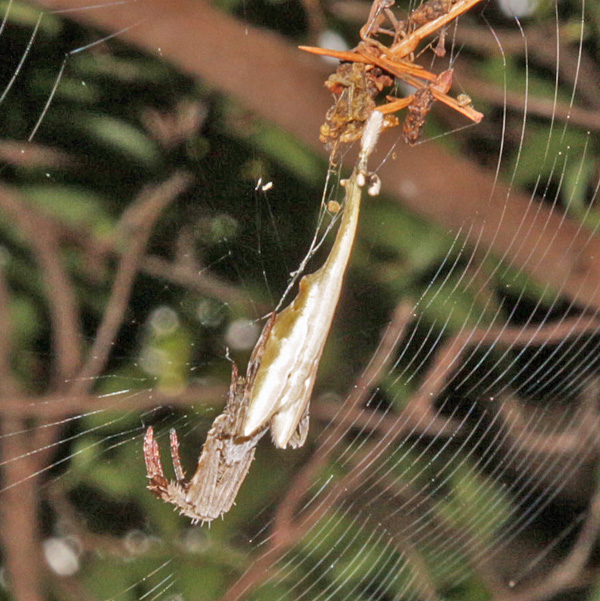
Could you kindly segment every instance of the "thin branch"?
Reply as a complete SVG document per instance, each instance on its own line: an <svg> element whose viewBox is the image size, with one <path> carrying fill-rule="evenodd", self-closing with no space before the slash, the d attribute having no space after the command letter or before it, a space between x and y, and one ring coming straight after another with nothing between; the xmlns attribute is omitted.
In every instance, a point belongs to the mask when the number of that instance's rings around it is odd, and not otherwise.
<svg viewBox="0 0 600 601"><path fill-rule="evenodd" d="M170 282L174 284L225 303L242 306L248 311L254 311L261 315L265 314L270 308L266 305L258 304L249 299L242 289L224 280L207 269L194 269L189 262L185 262L178 256L172 261L156 255L145 255L141 260L139 267L140 272ZM123 254L124 250L121 246L110 241L96 236L93 231L82 226L75 227L65 222L54 220L53 223L63 242L78 246L92 265L94 271L100 270L102 265L108 257L119 257ZM52 216L45 216L52 220Z"/></svg>
<svg viewBox="0 0 600 601"><path fill-rule="evenodd" d="M446 514L436 510L436 501L421 488L386 471L382 473L378 471L377 483L370 485L371 492L369 499L377 498L377 503L369 503L369 514L373 521L385 523L386 529L393 537L401 542L407 538L407 534L413 530L416 523L427 524L427 528L436 531L435 538L452 542L455 548L466 558L472 569L485 584L485 588L493 594L506 592L507 588L499 572L489 559L483 561L477 554L482 542L466 528L462 528ZM347 506L351 512L355 507L359 512L362 508L362 491L354 488L348 490L344 495L350 497ZM358 456L352 455L351 460L354 466L371 453L369 446L365 445ZM410 507L408 514L398 510L399 505ZM420 536L424 541L423 534L421 530Z"/></svg>
<svg viewBox="0 0 600 601"><path fill-rule="evenodd" d="M465 89L473 90L474 97L478 100L482 100L500 107L504 107L521 112L527 111L528 117L537 116L560 121L589 130L596 131L600 130L600 114L596 108L590 109L569 105L553 99L548 99L530 94L526 96L521 93L505 90L501 87L494 84L488 83L470 75L464 67L457 66L455 70L456 78Z"/></svg>
<svg viewBox="0 0 600 601"><path fill-rule="evenodd" d="M466 351L471 348L478 348L482 345L507 346L511 347L540 345L559 342L568 337L579 336L600 331L600 317L596 315L581 315L577 317L564 319L547 325L527 327L523 328L502 326L494 328L480 328L473 330L466 330L448 339L438 351L435 359L424 377L418 392L411 401L412 404L422 404L425 408L430 406L431 401L439 396L453 370L459 366Z"/></svg>
<svg viewBox="0 0 600 601"><path fill-rule="evenodd" d="M17 399L13 398L4 398L0 404L0 416L27 419L32 418L40 420L59 422L71 416L78 416L103 411L142 412L168 406L179 407L187 407L195 405L219 408L224 404L228 388L225 384L203 383L186 387L178 393L167 393L155 390L126 390L121 393L102 396L84 394L65 397L62 392L34 398L22 397Z"/></svg>
<svg viewBox="0 0 600 601"><path fill-rule="evenodd" d="M472 343L492 342L509 344L526 343L534 344L562 339L566 336L595 330L599 324L598 319L594 315L590 318L576 318L540 328L522 330L506 328L470 331L451 339L443 348L424 380L422 385L399 417L386 423L386 430L348 474L321 499L320 503L298 521L293 518L320 469L325 465L330 453L348 427L346 419L337 423L332 432L323 442L310 461L301 471L288 490L277 511L273 533L267 553L258 560L227 593L222 601L234 601L259 584L265 578L270 566L315 523L321 518L328 509L351 491L395 440L410 431L420 431L414 427L422 422L423 428L439 421L433 408L435 398L434 389L439 393L452 364L450 357L460 359L461 352ZM379 349L369 365L376 368L372 374L366 369L342 410L356 411L365 398L381 368L386 368L394 347L407 323L411 311L404 315L400 306L396 316L400 318L398 323L388 328ZM448 420L442 425L453 427L454 423Z"/></svg>
<svg viewBox="0 0 600 601"><path fill-rule="evenodd" d="M344 403L335 403L317 400L312 411L311 416L327 424L340 423L345 425L345 429L357 428L365 432L377 433L382 436L396 428L398 423L402 423L403 434L411 432L423 434L434 437L456 435L459 424L454 418L437 418L429 408L424 412L422 406L414 405L409 402L404 410L400 414L384 413L366 408L346 409Z"/></svg>
<svg viewBox="0 0 600 601"><path fill-rule="evenodd" d="M88 389L93 383L95 377L100 373L108 359L111 348L122 322L125 313L135 277L153 227L163 209L171 202L189 185L190 177L179 172L162 184L142 193L125 214L123 222L129 245L123 255L114 282L111 295L86 363L80 371L72 388L72 394L80 394Z"/></svg>
<svg viewBox="0 0 600 601"><path fill-rule="evenodd" d="M157 256L148 255L142 259L140 266L141 271L154 277L165 280L190 290L228 304L247 306L248 310L252 309L262 316L268 311L268 306L257 303L251 303L241 289L233 285L207 270L199 271L191 268L191 266L177 261L172 262Z"/></svg>
<svg viewBox="0 0 600 601"><path fill-rule="evenodd" d="M524 55L526 50L531 62L556 72L558 66L557 49L560 49L560 68L558 72L562 82L577 90L577 95L592 107L596 108L600 107L600 99L597 92L600 87L600 73L594 61L584 52L580 52L579 43L574 43L568 35L563 35L563 31L544 25L528 27L525 38L519 31L503 31L490 35L489 30L462 22L454 34L457 45L465 45L472 49L492 55L497 55L500 47L504 51L505 55L512 58Z"/></svg>
<svg viewBox="0 0 600 601"><path fill-rule="evenodd" d="M543 432L532 430L523 414L523 409L517 399L504 395L500 395L494 405L499 416L507 429L508 437L512 447L516 447L519 451L531 452L544 455L550 454L569 455L580 453L580 462L585 456L594 452L596 448L594 436L589 436L589 428L598 428L600 416L596 413L585 409L581 411L575 426L565 431L559 432Z"/></svg>
<svg viewBox="0 0 600 601"><path fill-rule="evenodd" d="M3 265L0 265L0 398L4 399L16 396L19 390L19 387L12 374L11 363L11 357L13 350L13 330L12 326L10 294L4 271Z"/></svg>
<svg viewBox="0 0 600 601"><path fill-rule="evenodd" d="M30 168L40 167L51 168L62 168L76 165L77 161L69 155L54 148L28 142L5 140L0 141L0 160L15 166Z"/></svg>

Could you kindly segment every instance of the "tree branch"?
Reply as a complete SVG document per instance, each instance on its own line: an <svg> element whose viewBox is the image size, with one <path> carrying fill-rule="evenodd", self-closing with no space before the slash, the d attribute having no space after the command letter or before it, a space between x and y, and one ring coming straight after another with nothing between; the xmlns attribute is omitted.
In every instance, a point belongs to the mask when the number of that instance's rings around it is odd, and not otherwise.
<svg viewBox="0 0 600 601"><path fill-rule="evenodd" d="M53 343L56 366L54 377L56 386L62 386L64 382L73 376L80 364L81 359L82 339L80 324L79 308L74 289L61 261L60 247L56 234L49 221L42 219L17 190L0 184L0 209L7 215L8 219L17 225L30 245L39 266L40 274L44 281L52 323Z"/></svg>

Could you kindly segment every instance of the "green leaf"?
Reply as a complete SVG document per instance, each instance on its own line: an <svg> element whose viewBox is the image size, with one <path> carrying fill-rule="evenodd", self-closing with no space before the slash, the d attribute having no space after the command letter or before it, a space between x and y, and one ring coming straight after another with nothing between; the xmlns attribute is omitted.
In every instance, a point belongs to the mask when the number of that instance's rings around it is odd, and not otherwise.
<svg viewBox="0 0 600 601"><path fill-rule="evenodd" d="M557 290L530 277L528 273L521 268L505 261L501 262L496 258L489 256L485 263L488 273L494 273L496 286L512 296L517 297L522 297L537 302L545 303L548 307L557 301Z"/></svg>
<svg viewBox="0 0 600 601"><path fill-rule="evenodd" d="M113 82L148 84L155 86L163 81L171 81L171 74L160 61L144 57L140 58L134 58L129 56L125 58L108 53L79 53L71 68L82 77L108 77Z"/></svg>
<svg viewBox="0 0 600 601"><path fill-rule="evenodd" d="M87 188L54 184L44 184L42 185L27 185L20 187L21 191L46 213L65 223L88 227L100 235L112 232L114 221L104 209L107 203L105 198Z"/></svg>
<svg viewBox="0 0 600 601"><path fill-rule="evenodd" d="M547 181L551 179L559 179L565 167L574 161L578 164L580 157L590 153L589 138L586 133L572 129L557 128L553 130L546 126L530 123L527 130L527 134L521 152L514 155L510 169L510 173L514 173L514 182L521 185L538 185L538 193L543 193Z"/></svg>
<svg viewBox="0 0 600 601"><path fill-rule="evenodd" d="M448 277L438 276L421 296L418 310L426 321L434 324L448 334L463 331L465 327L481 327L491 324L497 316L497 303L487 295L480 295L476 284L469 288L464 285L464 271L459 268L452 273Z"/></svg>
<svg viewBox="0 0 600 601"><path fill-rule="evenodd" d="M419 218L403 210L398 203L380 198L365 204L362 212L360 227L360 241L368 240L369 248L379 249L384 252L396 254L409 264L411 270L417 271L427 269L435 262L443 260L453 247L453 240L434 224Z"/></svg>
<svg viewBox="0 0 600 601"><path fill-rule="evenodd" d="M219 598L225 590L228 582L231 582L231 574L229 574L217 565L210 561L187 561L182 563L177 572L177 589L186 601L210 601Z"/></svg>
<svg viewBox="0 0 600 601"><path fill-rule="evenodd" d="M119 599L119 601L137 601L138 598L132 577L131 562L125 562L119 557L108 555L101 556L97 555L94 561L88 564L85 576L86 586L94 593L94 597L100 599Z"/></svg>
<svg viewBox="0 0 600 601"><path fill-rule="evenodd" d="M15 24L31 28L35 26L42 12L39 8L34 5L18 2L5 1L0 2L0 19L7 17L9 22ZM40 25L38 32L42 32L51 36L55 36L62 31L62 23L59 17L50 13L44 13Z"/></svg>
<svg viewBox="0 0 600 601"><path fill-rule="evenodd" d="M314 185L321 181L325 163L296 138L280 128L267 121L254 119L252 131L246 137L257 149L264 153L272 160L309 185ZM230 125L228 133L239 137L241 133ZM239 110L230 102L227 111L232 114ZM229 121L236 121L232 117Z"/></svg>
<svg viewBox="0 0 600 601"><path fill-rule="evenodd" d="M60 80L54 96L54 100L58 99L78 104L79 105L91 104L98 101L101 96L100 90L97 86L79 78L72 78L64 75ZM31 84L32 92L42 97L47 97L55 84L58 73L50 71L42 71L37 73Z"/></svg>

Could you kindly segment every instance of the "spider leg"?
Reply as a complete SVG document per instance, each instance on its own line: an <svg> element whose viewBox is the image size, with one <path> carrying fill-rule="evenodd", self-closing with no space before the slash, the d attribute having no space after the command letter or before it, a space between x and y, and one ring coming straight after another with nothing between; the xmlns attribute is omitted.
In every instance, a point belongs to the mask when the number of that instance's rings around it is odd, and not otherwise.
<svg viewBox="0 0 600 601"><path fill-rule="evenodd" d="M158 446L154 437L152 425L147 430L144 439L144 444L143 448L146 467L148 477L152 478L156 475L160 475L164 477L164 472L163 472L160 458L160 454Z"/></svg>
<svg viewBox="0 0 600 601"><path fill-rule="evenodd" d="M175 429L170 429L170 440L171 456L175 474L177 482L180 483L185 480L185 473L183 469L180 457L179 448L179 443L177 435Z"/></svg>
<svg viewBox="0 0 600 601"><path fill-rule="evenodd" d="M166 487L168 482L165 476L161 462L159 447L154 437L153 428L150 426L147 430L144 439L144 456L147 472L147 476L149 480L148 488L154 492L158 492Z"/></svg>

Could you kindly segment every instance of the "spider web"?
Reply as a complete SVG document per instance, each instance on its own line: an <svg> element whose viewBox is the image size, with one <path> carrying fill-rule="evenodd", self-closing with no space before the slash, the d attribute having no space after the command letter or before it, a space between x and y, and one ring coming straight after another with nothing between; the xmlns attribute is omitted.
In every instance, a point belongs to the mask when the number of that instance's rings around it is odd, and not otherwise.
<svg viewBox="0 0 600 601"><path fill-rule="evenodd" d="M119 2L96 5L46 0L35 6L11 0L2 5L0 228L3 248L0 281L0 352L2 596L7 599L192 600L218 599L337 600L498 599L514 601L598 598L597 550L600 508L597 480L600 304L596 207L600 12L592 2L485 2L448 29L444 59L426 49L416 61L436 71L454 67L454 92L468 94L485 117L476 127L436 104L419 144L408 148L394 130L384 133L372 160L385 192L363 204L359 235L311 405L311 431L305 448L279 451L264 440L232 511L206 528L195 527L147 491L141 440L151 424L166 456L170 428L177 428L185 467L190 474L210 424L223 405L233 360L245 367L266 314L277 306L308 250L307 273L324 262L336 218L326 210L327 201L343 199L340 181L355 149L332 169L316 139L331 99L321 84L335 67L300 56L294 44L354 37L368 15L368 4L243 2L214 7L199 3Z"/></svg>

